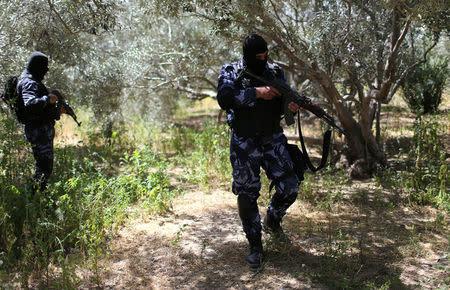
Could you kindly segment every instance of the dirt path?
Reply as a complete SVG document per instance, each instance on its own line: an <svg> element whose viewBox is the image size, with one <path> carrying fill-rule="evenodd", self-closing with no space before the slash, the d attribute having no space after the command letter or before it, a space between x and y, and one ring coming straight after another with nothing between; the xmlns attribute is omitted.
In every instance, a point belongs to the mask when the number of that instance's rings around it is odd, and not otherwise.
<svg viewBox="0 0 450 290"><path fill-rule="evenodd" d="M282 261L285 257L270 257L261 273L250 271L245 261L247 250L247 243L243 234L236 208L236 199L231 193L219 191L210 194L192 192L185 194L174 202L173 214L166 217L154 217L146 219L135 220L119 231L117 238L113 241L109 250L110 256L102 260L101 286L107 288L128 289L147 288L163 289L184 288L188 289L197 288L219 289L228 288L303 288L312 286L308 279L301 279L293 276L295 271L283 266L279 268L276 260ZM297 245L288 250L290 259L297 259L301 263L301 250ZM91 287L93 284L85 284L80 287Z"/></svg>
<svg viewBox="0 0 450 290"><path fill-rule="evenodd" d="M435 243L427 245L420 236L417 245L411 244L411 235L408 229L417 224L415 231L422 231L420 224L433 217L431 213L419 214L398 209L393 216L380 216L380 210L367 209L368 214L358 209L349 210L344 208L330 218L326 213L315 213L299 200L290 209L283 223L292 243L277 243L264 233L265 260L263 268L256 272L250 271L245 261L248 249L236 208L236 199L231 193L217 190L209 194L192 190L175 199L172 213L166 216L145 217L134 220L123 228L113 240L108 250L110 254L101 261L100 288L129 289L222 289L226 288L277 289L328 289L363 281L373 281L373 286L388 285L392 288L414 288L433 289L442 285L443 279L448 278L448 258L443 258L442 245L446 245L445 235L436 234ZM338 234L333 237L327 229L339 225L339 233L348 231L353 238L345 239ZM81 288L93 288L91 273L84 276ZM404 251L413 251L415 245L424 252L408 258ZM265 208L260 206L261 213L265 214ZM365 202L371 203L370 194ZM387 276L393 281L385 282ZM343 245L349 248L342 249Z"/></svg>

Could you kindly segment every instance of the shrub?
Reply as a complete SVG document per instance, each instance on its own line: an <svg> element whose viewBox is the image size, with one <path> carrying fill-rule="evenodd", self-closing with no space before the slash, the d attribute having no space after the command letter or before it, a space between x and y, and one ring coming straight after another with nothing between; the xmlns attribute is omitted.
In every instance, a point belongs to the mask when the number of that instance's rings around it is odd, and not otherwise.
<svg viewBox="0 0 450 290"><path fill-rule="evenodd" d="M31 195L31 189L32 163L29 159L31 150L27 150L27 145L20 126L15 117L9 110L5 109L0 104L0 258L1 264L7 265L14 262L14 257L19 255L20 247L18 237L21 234L23 222L26 217L26 213L23 209Z"/></svg>
<svg viewBox="0 0 450 290"><path fill-rule="evenodd" d="M418 68L407 75L402 85L403 96L408 105L413 112L419 115L424 114L436 113L441 102L443 89L445 88L445 85L448 74L448 58L444 61L433 64L428 62Z"/></svg>
<svg viewBox="0 0 450 290"><path fill-rule="evenodd" d="M186 162L188 166L188 172L187 177L191 182L202 185L208 188L217 184L218 179L220 181L228 180L231 176L231 166L229 160L229 132L226 126L224 125L217 127L212 123L205 123L201 131L190 132L193 137L191 146L192 150L190 154L186 154L183 162Z"/></svg>
<svg viewBox="0 0 450 290"><path fill-rule="evenodd" d="M97 260L102 252L103 243L128 216L130 206L138 204L151 213L164 212L171 209L171 200L175 193L169 182L166 171L167 163L164 158L156 154L148 147L136 150L131 154L123 154L121 168L115 168L119 164L111 162L111 150L94 146L67 146L63 148L55 148L55 168L47 189L32 196L31 191L31 179L34 161L30 153L31 149L25 140L21 129L15 120L2 114L0 118L0 251L0 271L18 271L23 287L27 287L30 273L37 272L48 279L46 288L61 288L54 285L61 285L65 288L73 288L75 280L73 261L82 262L81 257L88 257L94 270L97 269ZM62 269L62 274L49 285L48 275L53 273L47 270L51 264L58 266ZM114 147L114 156L124 149L116 144L107 144L101 147ZM77 253L78 259L68 259L70 253Z"/></svg>
<svg viewBox="0 0 450 290"><path fill-rule="evenodd" d="M448 179L448 171L447 167L445 147L442 142L442 138L439 130L443 129L441 125L437 122L435 118L425 119L419 116L414 125L414 139L415 145L411 155L415 158L415 165L408 183L412 190L410 196L411 200L420 204L434 204L448 209L450 198L446 187L446 183Z"/></svg>

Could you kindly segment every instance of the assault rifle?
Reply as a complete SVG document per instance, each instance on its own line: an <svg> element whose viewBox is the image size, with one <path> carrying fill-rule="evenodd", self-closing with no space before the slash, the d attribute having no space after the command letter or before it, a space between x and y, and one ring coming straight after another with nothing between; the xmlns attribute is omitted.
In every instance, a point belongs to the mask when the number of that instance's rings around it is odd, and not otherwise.
<svg viewBox="0 0 450 290"><path fill-rule="evenodd" d="M288 85L281 81L275 79L267 79L251 72L247 69L243 69L242 73L247 75L252 78L269 86L273 87L278 90L281 94L283 99L284 113L285 122L289 126L294 123L294 113L290 111L288 107L289 103L293 102L316 115L318 117L322 119L329 125L337 129L341 133L345 135L344 130L337 125L334 120L333 117L326 113L323 109L316 105L312 103L310 99L303 95L302 95Z"/></svg>
<svg viewBox="0 0 450 290"><path fill-rule="evenodd" d="M63 107L65 108L66 114L70 115L77 124L79 126L81 126L81 122L79 122L77 121L77 117L74 111L71 107L68 102L61 93L57 90L52 90L52 92L51 93L57 96L58 100L58 106Z"/></svg>

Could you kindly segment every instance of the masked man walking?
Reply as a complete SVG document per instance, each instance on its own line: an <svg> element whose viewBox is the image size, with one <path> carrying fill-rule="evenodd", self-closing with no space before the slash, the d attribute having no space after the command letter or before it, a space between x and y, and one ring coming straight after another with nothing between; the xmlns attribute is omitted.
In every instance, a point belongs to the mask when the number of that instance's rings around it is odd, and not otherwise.
<svg viewBox="0 0 450 290"><path fill-rule="evenodd" d="M283 233L280 223L287 210L294 202L298 194L299 180L293 170L294 166L286 147L287 141L282 129L280 122L283 112L283 106L279 91L241 73L245 68L255 74L267 78L274 78L286 82L284 73L279 66L267 63L268 50L266 41L260 36L252 33L243 40L243 57L241 61L223 65L218 80L218 90L217 99L221 108L227 111L227 121L231 129L230 152L230 159L233 171L233 178L232 191L237 197L238 209L243 228L249 243L250 251L247 260L251 268L257 268L261 265L263 254L261 235L262 229L257 201L261 187L260 176L260 167L264 169L269 179L274 180L276 191L272 199L264 221L264 227L271 233L278 235ZM294 103L289 103L289 109L293 112L299 111L299 106Z"/></svg>

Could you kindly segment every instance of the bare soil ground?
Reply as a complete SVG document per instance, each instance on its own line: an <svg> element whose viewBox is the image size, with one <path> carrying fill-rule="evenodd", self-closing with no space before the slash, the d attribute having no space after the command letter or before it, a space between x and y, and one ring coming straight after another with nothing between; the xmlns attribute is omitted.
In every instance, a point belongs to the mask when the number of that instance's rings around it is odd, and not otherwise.
<svg viewBox="0 0 450 290"><path fill-rule="evenodd" d="M290 209L282 224L291 242L279 242L264 234L265 257L263 266L257 271L251 271L246 264L247 242L242 231L237 211L235 196L230 192L218 190L206 194L193 187L175 200L172 213L165 216L141 216L123 227L112 241L106 255L100 262L100 281L95 283L93 272L85 270L78 272L84 282L80 288L133 289L225 289L235 288L268 289L332 289L346 287L358 288L362 285L378 288L383 285L393 289L435 289L449 286L448 230L433 230L436 211L430 208L421 208L416 211L405 207L387 208L387 199L394 197L388 193L382 198L375 194L370 183L358 182L347 189L344 199L331 210L320 209L298 199ZM260 205L261 215L265 216L265 206Z"/></svg>

